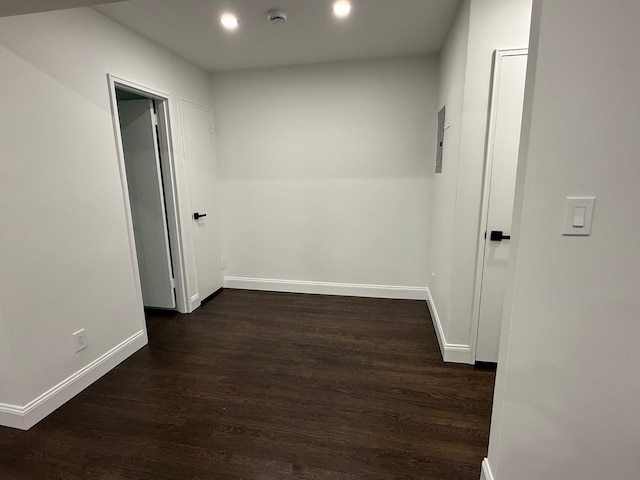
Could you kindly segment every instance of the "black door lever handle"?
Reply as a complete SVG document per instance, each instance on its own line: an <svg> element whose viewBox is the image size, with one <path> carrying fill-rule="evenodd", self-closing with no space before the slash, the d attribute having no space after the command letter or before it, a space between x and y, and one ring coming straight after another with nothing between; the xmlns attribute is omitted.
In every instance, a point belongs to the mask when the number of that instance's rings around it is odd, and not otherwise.
<svg viewBox="0 0 640 480"><path fill-rule="evenodd" d="M205 217L208 215L206 214L202 214L197 212L193 214L193 216L194 220L198 220L203 217Z"/></svg>
<svg viewBox="0 0 640 480"><path fill-rule="evenodd" d="M511 239L511 235L503 235L503 231L491 231L490 238L491 241L497 241L499 242L503 240L507 240Z"/></svg>

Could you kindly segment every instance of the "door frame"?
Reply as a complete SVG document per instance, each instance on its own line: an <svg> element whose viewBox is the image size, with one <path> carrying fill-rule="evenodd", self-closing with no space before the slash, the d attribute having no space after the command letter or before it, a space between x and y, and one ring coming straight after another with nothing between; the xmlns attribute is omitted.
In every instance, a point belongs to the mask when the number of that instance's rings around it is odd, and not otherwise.
<svg viewBox="0 0 640 480"><path fill-rule="evenodd" d="M491 75L489 109L487 121L487 129L484 158L484 169L480 215L480 225L478 233L476 269L470 340L471 362L475 365L476 359L477 342L480 318L481 297L486 245L487 240L485 236L488 222L489 208L489 199L491 188L491 181L495 146L497 110L500 90L500 81L503 61L505 57L528 55L528 48L518 48L514 49L496 49L493 54Z"/></svg>
<svg viewBox="0 0 640 480"><path fill-rule="evenodd" d="M171 124L169 111L170 107L171 95L107 73L111 109L116 146L128 234L132 266L140 305L142 305L142 292L137 257L130 201L128 193L128 187L120 127L116 92L116 88L138 94L150 98L156 102L159 131L158 139L160 148L160 160L163 171L163 186L172 264L175 284L176 310L182 313L187 313L191 312L187 281L186 261L182 236L181 221L178 198L174 148L171 132Z"/></svg>

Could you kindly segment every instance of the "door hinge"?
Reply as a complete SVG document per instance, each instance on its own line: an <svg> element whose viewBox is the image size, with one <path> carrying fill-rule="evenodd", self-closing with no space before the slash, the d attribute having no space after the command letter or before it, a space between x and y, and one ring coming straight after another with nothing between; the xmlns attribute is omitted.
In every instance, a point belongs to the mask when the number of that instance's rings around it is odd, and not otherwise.
<svg viewBox="0 0 640 480"><path fill-rule="evenodd" d="M154 126L158 126L159 125L158 121L158 117L156 113L154 113L156 112L152 113L152 121Z"/></svg>
<svg viewBox="0 0 640 480"><path fill-rule="evenodd" d="M174 290L176 287L176 285L175 278L171 278L171 286Z"/></svg>

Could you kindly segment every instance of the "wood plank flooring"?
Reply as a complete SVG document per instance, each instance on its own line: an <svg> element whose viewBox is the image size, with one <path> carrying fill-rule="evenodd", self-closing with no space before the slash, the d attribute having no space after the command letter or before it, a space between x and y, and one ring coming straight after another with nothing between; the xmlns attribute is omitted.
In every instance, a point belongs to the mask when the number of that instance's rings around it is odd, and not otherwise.
<svg viewBox="0 0 640 480"><path fill-rule="evenodd" d="M150 344L27 432L0 427L0 479L205 479L450 480L478 480L487 447L494 374L492 369L442 363L425 301L386 300L225 290L193 314L186 316L168 312L147 312Z"/></svg>

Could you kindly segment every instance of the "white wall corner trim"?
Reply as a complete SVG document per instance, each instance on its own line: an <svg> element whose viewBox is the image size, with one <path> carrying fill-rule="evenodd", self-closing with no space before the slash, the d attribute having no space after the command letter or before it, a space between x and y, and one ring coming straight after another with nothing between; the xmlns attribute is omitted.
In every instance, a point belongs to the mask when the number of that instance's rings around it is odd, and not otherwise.
<svg viewBox="0 0 640 480"><path fill-rule="evenodd" d="M0 404L0 425L27 430L96 381L134 353L147 344L148 340L145 331L140 330L98 358L24 406Z"/></svg>
<svg viewBox="0 0 640 480"><path fill-rule="evenodd" d="M443 327L430 291L427 287L426 291L427 297L427 302L436 333L442 356L445 362L455 363L474 364L474 362L471 353L471 349L469 345L459 344L453 344L447 343Z"/></svg>
<svg viewBox="0 0 640 480"><path fill-rule="evenodd" d="M494 477L491 470L488 458L484 458L483 462L482 463L482 468L480 480L494 480Z"/></svg>
<svg viewBox="0 0 640 480"><path fill-rule="evenodd" d="M423 287L391 286L379 285L355 284L272 279L237 277L224 277L224 287L229 288L278 292L316 294L376 298L418 300L427 300L427 289Z"/></svg>

